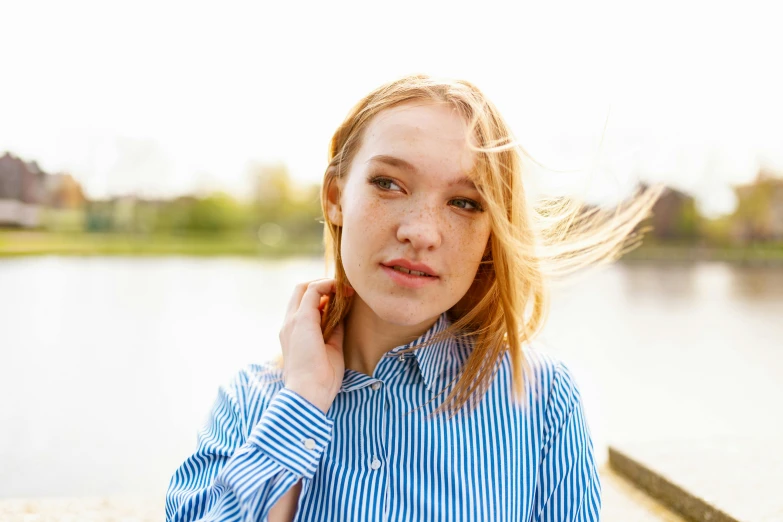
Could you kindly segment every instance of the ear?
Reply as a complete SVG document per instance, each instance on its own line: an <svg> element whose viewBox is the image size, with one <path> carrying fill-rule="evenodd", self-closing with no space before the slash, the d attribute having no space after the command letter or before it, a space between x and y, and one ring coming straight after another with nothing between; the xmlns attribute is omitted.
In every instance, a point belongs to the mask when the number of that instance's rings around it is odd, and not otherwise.
<svg viewBox="0 0 783 522"><path fill-rule="evenodd" d="M331 224L338 226L342 226L342 210L340 202L341 201L342 185L342 179L331 177L326 188L327 194L327 203L326 216Z"/></svg>

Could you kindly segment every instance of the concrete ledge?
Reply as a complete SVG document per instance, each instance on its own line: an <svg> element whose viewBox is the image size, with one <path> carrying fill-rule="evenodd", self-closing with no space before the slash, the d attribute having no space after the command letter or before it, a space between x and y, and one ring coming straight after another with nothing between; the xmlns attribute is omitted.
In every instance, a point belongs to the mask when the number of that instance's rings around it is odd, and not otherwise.
<svg viewBox="0 0 783 522"><path fill-rule="evenodd" d="M609 456L609 465L612 469L632 482L641 489L687 519L696 522L706 521L711 522L742 522L686 490L652 469L615 448L610 446L608 450Z"/></svg>

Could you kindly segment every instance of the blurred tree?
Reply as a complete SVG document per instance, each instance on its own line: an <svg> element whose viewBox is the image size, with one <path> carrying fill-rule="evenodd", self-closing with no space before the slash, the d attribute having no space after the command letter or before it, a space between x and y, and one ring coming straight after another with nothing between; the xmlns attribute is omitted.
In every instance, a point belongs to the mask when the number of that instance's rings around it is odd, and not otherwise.
<svg viewBox="0 0 783 522"><path fill-rule="evenodd" d="M770 171L761 170L754 183L738 187L736 190L739 202L737 209L732 216L731 234L735 241L746 244L755 242L774 241L783 241L783 179L774 176Z"/></svg>
<svg viewBox="0 0 783 522"><path fill-rule="evenodd" d="M247 230L250 217L248 208L229 195L220 191L203 198L198 198L191 196L182 196L172 200L138 200L134 208L133 232L151 232L165 234L197 234L219 235Z"/></svg>
<svg viewBox="0 0 783 522"><path fill-rule="evenodd" d="M210 195L205 198L193 200L186 214L185 229L192 232L212 234L226 233L233 231L240 231L247 228L248 214L236 200L226 193L218 192Z"/></svg>
<svg viewBox="0 0 783 522"><path fill-rule="evenodd" d="M62 209L75 209L83 207L86 202L86 198L83 192L81 185L75 180L73 176L67 173L60 173L49 176L46 183L48 205L53 208Z"/></svg>
<svg viewBox="0 0 783 522"><path fill-rule="evenodd" d="M287 167L283 164L253 164L250 168L250 175L253 185L253 199L262 204L273 204L284 201L290 201L294 191Z"/></svg>
<svg viewBox="0 0 783 522"><path fill-rule="evenodd" d="M181 232L185 232L188 227L190 210L191 206L195 204L196 198L192 196L181 196L172 200L160 202L157 206L155 214L155 223L154 230L160 233Z"/></svg>
<svg viewBox="0 0 783 522"><path fill-rule="evenodd" d="M299 243L320 242L322 231L320 203L320 191L317 185L298 187L294 184L285 165L279 164L270 165L254 164L249 170L253 188L253 197L252 208L254 228L268 240L270 231L275 230L274 237L281 233L279 241L287 241Z"/></svg>
<svg viewBox="0 0 783 522"><path fill-rule="evenodd" d="M43 221L47 230L76 232L85 230L85 207L87 199L79 182L71 175L67 173L57 173L47 176L44 183L46 195L45 194L46 207L43 214Z"/></svg>

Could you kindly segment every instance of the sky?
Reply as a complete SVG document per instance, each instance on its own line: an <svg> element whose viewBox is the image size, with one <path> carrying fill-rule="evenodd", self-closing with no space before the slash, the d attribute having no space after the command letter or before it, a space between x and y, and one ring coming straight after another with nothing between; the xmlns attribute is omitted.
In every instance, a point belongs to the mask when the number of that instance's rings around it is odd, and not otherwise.
<svg viewBox="0 0 783 522"><path fill-rule="evenodd" d="M665 183L696 195L702 210L710 216L732 211L735 202L731 186L752 181L761 165L783 172L783 82L779 54L783 41L770 2L617 1L573 2L461 2L457 1L333 2L101 2L95 1L45 2L19 0L1 3L0 65L0 149L39 163L47 172L71 172L94 198L133 192L149 198L222 189L240 195L250 187L249 170L254 164L284 162L297 182L314 184L322 178L330 136L352 105L374 87L404 74L421 73L469 80L481 88L505 116L520 143L545 169L531 167L525 177L532 192L578 194L592 201L617 201L640 181Z"/></svg>

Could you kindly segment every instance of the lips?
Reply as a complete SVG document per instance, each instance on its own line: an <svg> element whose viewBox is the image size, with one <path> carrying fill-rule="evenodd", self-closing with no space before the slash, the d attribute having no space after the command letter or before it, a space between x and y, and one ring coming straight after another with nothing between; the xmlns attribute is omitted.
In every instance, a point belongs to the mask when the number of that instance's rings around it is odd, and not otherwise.
<svg viewBox="0 0 783 522"><path fill-rule="evenodd" d="M402 267L398 265L393 266L389 267L400 272L416 276L429 277L435 277L422 271L410 270L406 268Z"/></svg>
<svg viewBox="0 0 783 522"><path fill-rule="evenodd" d="M382 263L386 267L407 274L423 277L433 277L437 278L438 276L437 272L426 264L413 262L402 258L398 259L395 259Z"/></svg>
<svg viewBox="0 0 783 522"><path fill-rule="evenodd" d="M397 259L380 264L382 269L395 284L401 287L412 289L418 289L435 283L440 280L436 271L426 265L419 263L415 263L402 259Z"/></svg>

